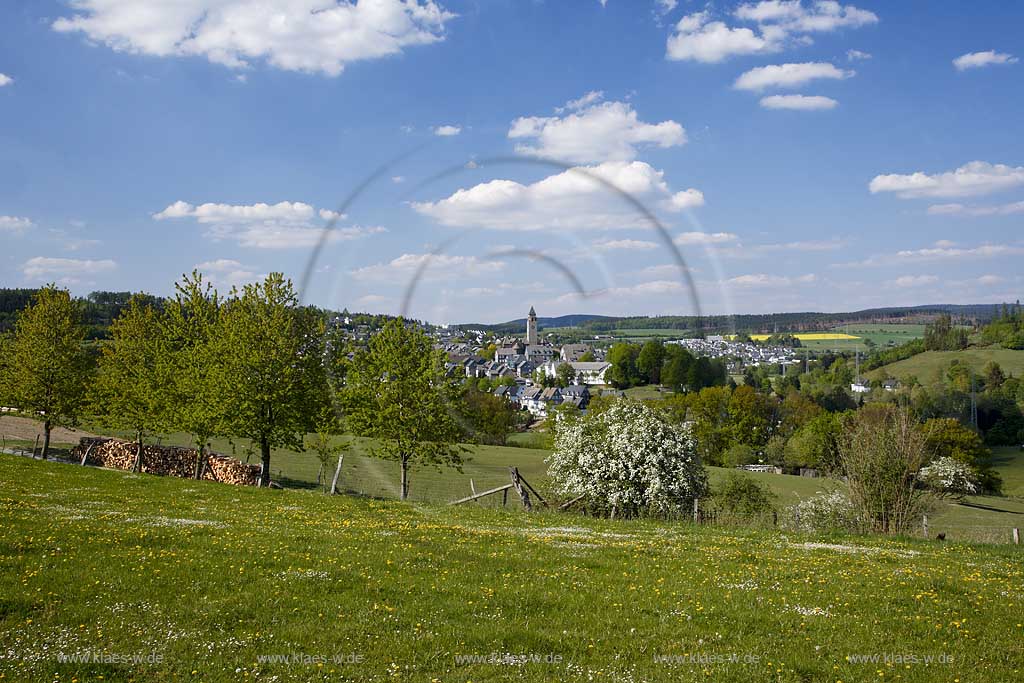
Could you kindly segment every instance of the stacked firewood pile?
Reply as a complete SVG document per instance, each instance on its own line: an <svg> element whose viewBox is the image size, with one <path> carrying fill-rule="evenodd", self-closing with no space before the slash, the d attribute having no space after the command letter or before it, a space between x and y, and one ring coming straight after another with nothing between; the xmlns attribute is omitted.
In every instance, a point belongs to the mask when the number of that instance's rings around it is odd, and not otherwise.
<svg viewBox="0 0 1024 683"><path fill-rule="evenodd" d="M72 450L72 456L79 461L88 452L87 464L132 471L136 458L138 443L106 438L81 438L79 445ZM144 445L141 471L145 473L186 478L192 478L195 474L197 454L197 449L171 446ZM236 459L209 452L204 471L203 479L236 485L254 486L258 484L260 469L258 465L245 464Z"/></svg>

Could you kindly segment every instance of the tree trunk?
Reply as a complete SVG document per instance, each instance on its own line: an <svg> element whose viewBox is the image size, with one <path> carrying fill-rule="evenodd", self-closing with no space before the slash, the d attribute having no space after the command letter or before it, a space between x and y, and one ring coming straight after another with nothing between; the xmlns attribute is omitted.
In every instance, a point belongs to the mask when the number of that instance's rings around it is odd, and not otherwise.
<svg viewBox="0 0 1024 683"><path fill-rule="evenodd" d="M270 482L270 460L271 456L269 440L265 437L261 437L260 442L261 460L262 466L261 479L260 486L269 486Z"/></svg>
<svg viewBox="0 0 1024 683"><path fill-rule="evenodd" d="M48 419L44 421L44 441L41 456L44 461L48 458L51 435L52 427L50 420Z"/></svg>
<svg viewBox="0 0 1024 683"><path fill-rule="evenodd" d="M400 460L401 464L401 490L400 499L404 501L408 499L408 457L402 456Z"/></svg>
<svg viewBox="0 0 1024 683"><path fill-rule="evenodd" d="M137 434L137 451L135 460L132 471L136 473L141 472L142 467L143 449L143 438L142 433L140 430Z"/></svg>
<svg viewBox="0 0 1024 683"><path fill-rule="evenodd" d="M202 467L204 460L204 453L205 445L200 445L197 451L196 463L195 464L194 479L199 480L202 476Z"/></svg>

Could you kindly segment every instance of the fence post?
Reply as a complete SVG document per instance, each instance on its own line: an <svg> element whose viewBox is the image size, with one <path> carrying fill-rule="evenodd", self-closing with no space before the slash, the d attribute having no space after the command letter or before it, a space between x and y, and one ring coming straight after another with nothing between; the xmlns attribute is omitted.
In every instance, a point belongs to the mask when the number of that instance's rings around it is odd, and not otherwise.
<svg viewBox="0 0 1024 683"><path fill-rule="evenodd" d="M923 534L925 538L928 538L929 533L928 530L928 519L927 515L923 515Z"/></svg>
<svg viewBox="0 0 1024 683"><path fill-rule="evenodd" d="M693 521L695 524L699 523L699 499L695 497L693 501Z"/></svg>
<svg viewBox="0 0 1024 683"><path fill-rule="evenodd" d="M1016 527L1012 529L1013 541L1015 545L1020 545L1020 535L1019 528Z"/></svg>
<svg viewBox="0 0 1024 683"><path fill-rule="evenodd" d="M32 458L35 459L36 457L36 452L38 447L39 435L37 434L35 438L35 441L33 447L32 454Z"/></svg>

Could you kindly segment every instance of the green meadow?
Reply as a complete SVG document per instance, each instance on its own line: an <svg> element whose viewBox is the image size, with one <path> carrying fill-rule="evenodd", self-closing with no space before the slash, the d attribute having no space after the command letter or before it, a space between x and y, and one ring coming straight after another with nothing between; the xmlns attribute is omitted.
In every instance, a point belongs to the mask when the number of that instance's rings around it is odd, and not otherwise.
<svg viewBox="0 0 1024 683"><path fill-rule="evenodd" d="M867 681L1018 681L1024 657L1021 607L1024 572L1018 548L875 538L810 538L776 532L645 521L605 521L558 513L459 507L249 488L125 473L0 455L0 680L21 682L220 681Z"/></svg>

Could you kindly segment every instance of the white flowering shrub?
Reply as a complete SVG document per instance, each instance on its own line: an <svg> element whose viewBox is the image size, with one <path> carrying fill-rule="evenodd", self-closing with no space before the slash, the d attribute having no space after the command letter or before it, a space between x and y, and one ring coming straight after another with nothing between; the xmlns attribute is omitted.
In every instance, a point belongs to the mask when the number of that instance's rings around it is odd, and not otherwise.
<svg viewBox="0 0 1024 683"><path fill-rule="evenodd" d="M707 492L707 476L697 454L695 441L687 428L676 425L640 402L622 398L605 411L562 423L556 431L553 454L548 458L550 476L561 493L573 496L586 495L589 505L613 514L634 515L649 513L666 514L689 508L693 501Z"/></svg>
<svg viewBox="0 0 1024 683"><path fill-rule="evenodd" d="M980 489L977 477L973 469L968 465L949 456L944 456L921 468L917 475L917 479L927 488L940 497L949 496L958 498L977 493Z"/></svg>
<svg viewBox="0 0 1024 683"><path fill-rule="evenodd" d="M850 498L842 490L832 490L818 493L787 508L784 518L787 527L809 533L827 533L840 531L851 532L860 532L865 530L868 525Z"/></svg>

